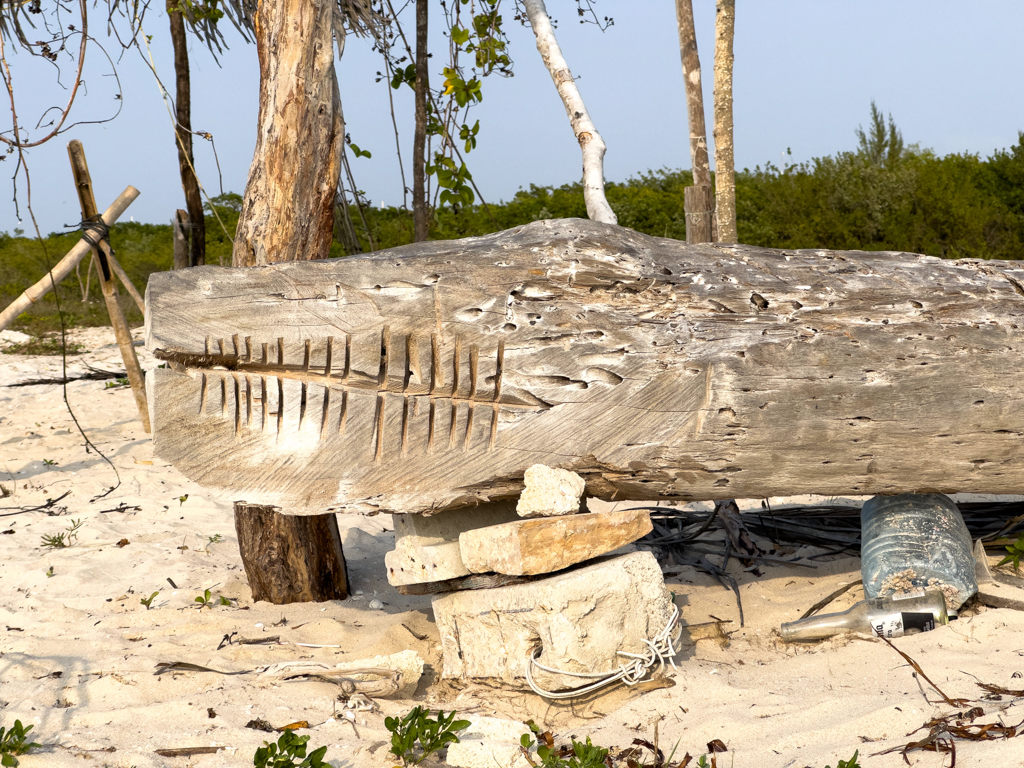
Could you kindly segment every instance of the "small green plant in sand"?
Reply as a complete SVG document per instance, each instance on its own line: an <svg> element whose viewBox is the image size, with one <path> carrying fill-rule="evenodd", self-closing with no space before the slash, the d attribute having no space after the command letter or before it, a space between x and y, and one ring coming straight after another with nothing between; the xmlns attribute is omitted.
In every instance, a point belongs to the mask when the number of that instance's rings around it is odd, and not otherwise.
<svg viewBox="0 0 1024 768"><path fill-rule="evenodd" d="M317 748L306 757L307 744L309 736L298 736L294 732L285 730L281 735L276 744L271 742L264 742L264 746L257 749L254 758L254 767L259 768L320 768L324 766L330 767L323 760L327 750L326 746Z"/></svg>
<svg viewBox="0 0 1024 768"><path fill-rule="evenodd" d="M57 465L57 461L56 460L44 459L42 463L46 466L53 466Z"/></svg>
<svg viewBox="0 0 1024 768"><path fill-rule="evenodd" d="M16 756L28 753L31 749L42 746L36 742L27 742L27 733L33 729L34 725L23 726L20 720L15 720L13 727L5 731L4 727L0 726L0 766L14 768L20 764Z"/></svg>
<svg viewBox="0 0 1024 768"><path fill-rule="evenodd" d="M112 381L107 381L105 384L105 389L107 390L111 389L129 387L129 381L126 377L124 378L117 378Z"/></svg>
<svg viewBox="0 0 1024 768"><path fill-rule="evenodd" d="M836 768L861 768L861 767L858 761L859 750L857 750L849 760L839 760L837 764ZM831 768L830 766L826 766L826 768Z"/></svg>
<svg viewBox="0 0 1024 768"><path fill-rule="evenodd" d="M587 735L585 742L579 742L572 738L569 749L555 749L554 740L550 732L541 733L540 729L532 720L527 723L531 730L532 734L523 734L520 740L522 754L530 765L536 768L604 768L609 764L606 760L609 753L608 749L593 744ZM537 763L530 751L536 748L535 755L541 761Z"/></svg>
<svg viewBox="0 0 1024 768"><path fill-rule="evenodd" d="M159 591L156 591L147 598L141 598L140 603L145 606L148 610L151 608L153 601L160 593Z"/></svg>
<svg viewBox="0 0 1024 768"><path fill-rule="evenodd" d="M215 598L210 589L205 589L203 594L194 598L194 602L199 604L199 609L206 608L212 608L216 605L229 606L233 605L233 598L226 597L222 595Z"/></svg>
<svg viewBox="0 0 1024 768"><path fill-rule="evenodd" d="M42 535L41 546L45 548L54 549L69 547L78 537L78 531L84 523L82 520L72 520L69 526L65 531L52 535Z"/></svg>
<svg viewBox="0 0 1024 768"><path fill-rule="evenodd" d="M402 718L390 717L385 718L385 726L392 735L390 752L403 761L404 766L419 764L430 755L451 743L460 742L457 733L469 727L470 720L457 720L455 711L446 716L443 711L438 711L436 719L430 717L429 710L417 706ZM415 753L418 745L419 755Z"/></svg>
<svg viewBox="0 0 1024 768"><path fill-rule="evenodd" d="M1012 564L1015 572L1019 574L1020 570L1020 560L1024 553L1024 534L1015 541L1004 547L1008 553L997 565L997 567L1007 564Z"/></svg>
<svg viewBox="0 0 1024 768"><path fill-rule="evenodd" d="M223 536L220 534L215 534L212 536L206 536L206 543L203 551L207 553L209 552L209 547L214 544L221 543L223 540ZM198 534L196 534L202 538L204 537Z"/></svg>

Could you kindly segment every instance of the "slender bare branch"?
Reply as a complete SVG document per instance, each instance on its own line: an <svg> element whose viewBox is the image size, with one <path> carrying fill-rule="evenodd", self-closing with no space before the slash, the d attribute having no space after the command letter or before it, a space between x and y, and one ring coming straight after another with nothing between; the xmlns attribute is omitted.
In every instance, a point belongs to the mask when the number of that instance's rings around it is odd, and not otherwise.
<svg viewBox="0 0 1024 768"><path fill-rule="evenodd" d="M582 149L584 197L589 219L599 222L617 224L617 217L605 198L603 168L603 159L606 149L606 145L594 125L555 37L552 25L543 0L524 0L524 6L537 41L537 48L553 80L565 107L574 133Z"/></svg>

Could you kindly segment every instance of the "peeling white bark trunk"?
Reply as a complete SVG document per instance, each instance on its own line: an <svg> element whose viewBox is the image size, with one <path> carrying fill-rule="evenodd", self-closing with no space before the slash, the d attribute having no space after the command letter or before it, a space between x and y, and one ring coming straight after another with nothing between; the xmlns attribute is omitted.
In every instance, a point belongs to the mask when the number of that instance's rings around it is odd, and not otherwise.
<svg viewBox="0 0 1024 768"><path fill-rule="evenodd" d="M714 108L715 124L714 128L716 175L716 211L718 234L716 241L734 243L738 241L736 218L733 133L733 48L735 17L735 0L718 0L716 14L716 39L714 65Z"/></svg>
<svg viewBox="0 0 1024 768"><path fill-rule="evenodd" d="M617 218L607 201L604 189L603 162L606 146L593 123L558 44L543 0L524 0L524 5L537 41L537 48L553 80L564 105L575 135L582 149L584 197L589 219L603 223L617 224Z"/></svg>

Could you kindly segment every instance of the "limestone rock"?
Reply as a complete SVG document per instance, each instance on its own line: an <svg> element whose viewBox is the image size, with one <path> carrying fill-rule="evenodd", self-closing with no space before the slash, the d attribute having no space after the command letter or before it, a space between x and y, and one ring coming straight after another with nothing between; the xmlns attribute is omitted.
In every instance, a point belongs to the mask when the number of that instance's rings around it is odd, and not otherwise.
<svg viewBox="0 0 1024 768"><path fill-rule="evenodd" d="M989 559L982 541L978 540L975 544L974 550L975 562L975 573L978 584L977 599L984 605L995 608L1006 608L1016 610L1024 610L1024 580L1007 574L994 574L991 569Z"/></svg>
<svg viewBox="0 0 1024 768"><path fill-rule="evenodd" d="M617 652L641 653L645 650L644 639L654 638L669 622L674 607L655 558L650 552L636 552L600 561L547 578L517 585L447 594L433 598L432 605L441 640L443 657L443 678L490 678L525 688L525 668L536 647L543 649L537 660L548 667L575 672L602 672L615 670L625 661ZM582 679L534 670L534 681L547 690L562 690L579 686Z"/></svg>
<svg viewBox="0 0 1024 768"><path fill-rule="evenodd" d="M298 675L319 675L331 679L348 678L356 683L356 691L376 698L381 697L404 699L412 698L417 688L424 669L424 661L415 650L406 650L393 654L343 662L332 665L314 661L283 662L271 665L262 671L263 682L276 684Z"/></svg>
<svg viewBox="0 0 1024 768"><path fill-rule="evenodd" d="M531 517L576 514L579 510L581 497L585 487L585 481L581 476L568 470L553 468L540 464L535 464L525 471L524 479L525 487L520 497L516 510L521 517Z"/></svg>
<svg viewBox="0 0 1024 768"><path fill-rule="evenodd" d="M449 746L445 762L449 765L458 768L529 768L530 764L519 750L521 736L530 732L528 726L521 722L483 716L471 716L471 726L459 734L460 741Z"/></svg>
<svg viewBox="0 0 1024 768"><path fill-rule="evenodd" d="M389 584L396 586L441 581L469 575L469 571L463 563L459 540L460 533L477 527L494 525L517 520L513 502L495 502L443 512L429 516L415 514L393 515L396 541L394 550L385 554L385 562Z"/></svg>
<svg viewBox="0 0 1024 768"><path fill-rule="evenodd" d="M494 572L511 575L529 575L555 572L602 555L641 538L652 530L649 511L637 509L523 520L466 531L459 538L463 562L471 573Z"/></svg>

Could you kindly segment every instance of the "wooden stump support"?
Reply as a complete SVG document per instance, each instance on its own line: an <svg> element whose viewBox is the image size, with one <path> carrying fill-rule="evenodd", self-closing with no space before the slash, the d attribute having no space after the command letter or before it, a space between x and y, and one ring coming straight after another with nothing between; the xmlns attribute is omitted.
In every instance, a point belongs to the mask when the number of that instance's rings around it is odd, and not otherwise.
<svg viewBox="0 0 1024 768"><path fill-rule="evenodd" d="M348 576L336 516L332 514L305 516L283 515L274 508L235 502L235 526L244 567L254 601L262 600L277 604L300 602L319 602L348 598Z"/></svg>

